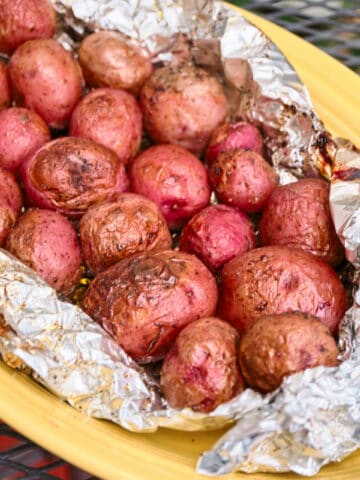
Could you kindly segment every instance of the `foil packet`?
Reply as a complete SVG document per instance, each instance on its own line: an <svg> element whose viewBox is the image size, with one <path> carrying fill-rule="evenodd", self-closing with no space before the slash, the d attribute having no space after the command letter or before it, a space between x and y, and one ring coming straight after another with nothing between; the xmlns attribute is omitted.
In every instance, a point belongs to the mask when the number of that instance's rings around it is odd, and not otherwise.
<svg viewBox="0 0 360 480"><path fill-rule="evenodd" d="M236 470L247 472L264 471L279 472L292 471L305 475L314 475L326 463L340 460L360 446L360 329L360 295L357 272L353 276L354 289L353 306L347 311L340 330L341 365L336 368L315 368L286 378L278 390L264 396L249 389L209 414L196 413L190 409L176 410L169 407L161 394L157 380L150 370L139 366L96 324L78 307L63 300L32 271L4 250L0 250L0 313L3 317L0 327L0 352L7 363L30 370L36 380L84 414L112 421L133 432L151 432L161 427L183 430L200 430L213 429L236 423L217 443L212 450L201 455L197 467L198 474L218 476ZM236 12L222 3L194 0L173 1L169 0L52 0L59 14L58 41L75 52L79 41L87 32L98 29L115 29L145 49L155 64L186 59L208 70L221 80L229 100L233 117L246 119L260 126L265 135L266 148L282 183L292 182L303 176L324 176L331 181L330 201L335 227L346 249L347 259L358 269L360 264L360 154L354 147L344 142L335 142L315 114L307 91L283 55L261 31Z"/></svg>

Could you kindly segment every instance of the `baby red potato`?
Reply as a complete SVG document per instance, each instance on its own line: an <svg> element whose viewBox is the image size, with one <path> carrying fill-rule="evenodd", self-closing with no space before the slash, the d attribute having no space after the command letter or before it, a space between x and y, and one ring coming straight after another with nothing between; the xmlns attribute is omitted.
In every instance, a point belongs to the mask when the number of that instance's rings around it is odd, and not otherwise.
<svg viewBox="0 0 360 480"><path fill-rule="evenodd" d="M0 51L6 53L11 53L19 46L26 41L36 39L45 39L50 38L54 35L56 26L56 19L55 12L50 0L0 0Z"/></svg>
<svg viewBox="0 0 360 480"><path fill-rule="evenodd" d="M224 205L212 205L203 209L190 220L183 228L181 233L179 246L181 250L197 255L207 267L214 271L220 268L225 263L233 258L237 255L245 252L255 247L256 240L252 225L246 214L234 208Z"/></svg>
<svg viewBox="0 0 360 480"><path fill-rule="evenodd" d="M237 332L232 326L218 318L210 317L194 321L187 325L179 334L170 350L163 361L160 384L162 390L169 405L174 408L181 408L189 407L196 411L205 413L213 410L219 405L229 400L239 393L245 388L239 371L237 354L239 342L239 336Z"/></svg>
<svg viewBox="0 0 360 480"><path fill-rule="evenodd" d="M254 151L260 155L263 155L263 140L259 130L254 126L246 122L239 122L235 123L227 123L220 126L214 130L211 136L210 141L206 150L205 157L206 162L210 165L216 160L220 153L237 148Z"/></svg>
<svg viewBox="0 0 360 480"><path fill-rule="evenodd" d="M286 247L271 246L254 249L236 257L225 265L221 272L221 279L220 300L218 308L218 315L231 323L242 333L257 317L264 315L298 311L316 316L320 320L327 326L334 335L337 331L339 322L343 318L347 305L345 289L334 271L327 263L311 254L297 249L293 249Z"/></svg>
<svg viewBox="0 0 360 480"><path fill-rule="evenodd" d="M22 196L20 188L15 179L12 173L0 167L0 246L3 245L21 212L22 202Z"/></svg>
<svg viewBox="0 0 360 480"><path fill-rule="evenodd" d="M335 341L327 327L314 317L297 312L298 313L285 313L278 315L272 315L262 316L255 320L241 336L239 354L241 371L245 381L248 386L263 393L269 392L280 386L284 377L294 373L319 366L333 367L338 365L337 356L339 352Z"/></svg>
<svg viewBox="0 0 360 480"><path fill-rule="evenodd" d="M344 249L335 231L331 217L329 203L329 195L330 185L324 179L302 179L294 183L277 187L272 193L262 214L259 230L260 243L265 246L270 245L281 245L293 248L298 248L318 256L330 264L335 265L339 264L344 258Z"/></svg>
<svg viewBox="0 0 360 480"><path fill-rule="evenodd" d="M38 113L49 126L53 128L61 129L67 126L70 116L82 93L83 81L81 70L72 54L64 49L61 45L54 40L30 40L19 46L12 56L9 63L9 74L15 101L18 106L23 106Z"/></svg>
<svg viewBox="0 0 360 480"><path fill-rule="evenodd" d="M11 171L17 170L27 157L32 154L43 145L51 139L50 132L46 124L39 115L32 111L24 108L19 108L13 107L0 112L0 165L5 168Z"/></svg>
<svg viewBox="0 0 360 480"><path fill-rule="evenodd" d="M147 149L136 158L131 165L129 173L131 191L142 195L152 200L158 205L171 229L176 229L180 227L193 215L209 204L210 194L207 172L203 164L192 154L186 150L176 145L158 145Z"/></svg>
<svg viewBox="0 0 360 480"><path fill-rule="evenodd" d="M0 60L0 111L6 108L10 107L11 101L10 88L8 76L7 69L6 65Z"/></svg>
<svg viewBox="0 0 360 480"><path fill-rule="evenodd" d="M46 144L22 164L21 175L26 192L28 201L31 205L54 210L74 218L79 218L94 203L116 199L118 195L128 189L128 181L124 166L119 160L115 153L101 145L86 139L75 137L64 137L52 141Z"/></svg>
<svg viewBox="0 0 360 480"><path fill-rule="evenodd" d="M167 250L171 247L172 239L165 220L156 204L142 196L131 193L123 193L113 202L107 202L94 205L85 213L81 220L79 229L83 256L87 265L93 273L97 273L126 257L138 252L147 251Z"/></svg>
<svg viewBox="0 0 360 480"><path fill-rule="evenodd" d="M155 143L169 143L176 144L196 154L201 153L206 146L214 129L226 120L227 112L227 101L221 86L219 82L205 71L189 64L181 64L179 65L169 65L156 69L152 75L145 83L141 91L140 104L144 117L145 128Z"/></svg>
<svg viewBox="0 0 360 480"><path fill-rule="evenodd" d="M209 271L195 256L180 252L168 250L157 252L142 252L123 259L97 275L86 292L82 305L85 312L101 325L128 354L139 363L148 363L162 359L181 329L196 319L213 315L215 312L218 296L216 281Z"/></svg>
<svg viewBox="0 0 360 480"><path fill-rule="evenodd" d="M37 209L30 209L22 215L8 237L6 248L20 260L32 268L51 286L64 294L69 294L81 278L81 255L76 232L73 226L65 217L54 211Z"/></svg>
<svg viewBox="0 0 360 480"><path fill-rule="evenodd" d="M118 156L121 162L125 164L138 153L142 136L142 121L140 109L134 97L125 91L113 89L95 89L83 98L78 104L72 114L70 124L69 135L87 138L101 144L115 152Z"/></svg>
<svg viewBox="0 0 360 480"><path fill-rule="evenodd" d="M261 211L265 206L271 193L277 185L277 178L275 172L267 162L260 155L255 152L238 149L234 149L220 154L216 160L211 164L209 171L209 177L212 188L214 189L218 198L224 203L239 208L244 211L249 213Z"/></svg>
<svg viewBox="0 0 360 480"><path fill-rule="evenodd" d="M108 87L127 90L133 94L137 94L145 81L151 74L153 69L150 61L139 48L132 46L125 42L123 37L120 33L112 31L100 31L85 37L81 43L78 51L79 61L83 71L87 84L92 87Z"/></svg>

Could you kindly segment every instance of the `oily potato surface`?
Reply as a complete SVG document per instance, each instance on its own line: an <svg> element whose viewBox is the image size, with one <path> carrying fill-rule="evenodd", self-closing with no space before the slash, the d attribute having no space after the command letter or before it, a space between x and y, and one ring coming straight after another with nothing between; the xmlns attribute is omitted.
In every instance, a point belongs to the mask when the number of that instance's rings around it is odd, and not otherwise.
<svg viewBox="0 0 360 480"><path fill-rule="evenodd" d="M125 258L97 275L90 285L82 304L84 311L100 324L131 357L140 363L146 363L159 360L164 356L181 329L191 322L199 318L214 315L218 297L216 281L207 268L194 256L186 253L168 250L159 252L144 252Z"/></svg>

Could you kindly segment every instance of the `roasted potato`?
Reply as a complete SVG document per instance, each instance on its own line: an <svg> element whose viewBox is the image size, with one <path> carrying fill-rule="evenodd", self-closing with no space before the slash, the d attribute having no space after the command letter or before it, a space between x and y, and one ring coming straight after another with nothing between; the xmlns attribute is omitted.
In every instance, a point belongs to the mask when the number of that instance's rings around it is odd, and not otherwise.
<svg viewBox="0 0 360 480"><path fill-rule="evenodd" d="M140 363L146 363L159 360L164 357L172 342L183 327L199 318L214 315L218 297L216 281L209 271L195 256L175 251L161 251L159 252L144 252L125 258L96 276L86 293L82 304L84 311L100 324L133 359Z"/></svg>
<svg viewBox="0 0 360 480"><path fill-rule="evenodd" d="M321 259L301 250L286 247L270 246L252 250L236 257L224 266L221 273L221 289L218 315L231 323L241 332L257 318L262 315L283 313L297 311L313 315L326 324L334 335L337 331L339 322L344 315L347 305L345 289L333 269Z"/></svg>
<svg viewBox="0 0 360 480"><path fill-rule="evenodd" d="M0 111L0 166L11 171L16 171L26 158L51 139L50 132L46 124L39 115L34 112L24 108L18 108L14 107Z"/></svg>
<svg viewBox="0 0 360 480"><path fill-rule="evenodd" d="M255 247L256 240L252 225L248 217L242 212L234 208L224 205L212 205L203 209L190 220L183 228L181 233L179 245L181 250L197 255L209 269L214 271L218 269L225 263L233 258L237 255L245 252Z"/></svg>
<svg viewBox="0 0 360 480"><path fill-rule="evenodd" d="M209 174L210 183L218 198L224 203L239 208L244 211L249 213L261 211L265 206L271 193L277 185L277 178L275 172L267 162L260 155L255 152L239 149L233 149L220 154L216 160L210 165Z"/></svg>
<svg viewBox="0 0 360 480"><path fill-rule="evenodd" d="M125 42L123 37L120 33L112 31L100 31L85 37L81 43L78 52L79 62L82 68L87 84L92 87L108 87L127 90L136 95L145 81L152 73L152 65L150 61L140 49Z"/></svg>
<svg viewBox="0 0 360 480"><path fill-rule="evenodd" d="M71 223L59 213L53 211L40 209L30 209L21 216L7 239L6 248L24 263L35 270L49 285L65 294L69 294L81 278L81 255L76 232Z"/></svg>
<svg viewBox="0 0 360 480"><path fill-rule="evenodd" d="M229 324L215 317L198 319L190 323L180 332L173 345L162 363L160 386L169 405L174 408L181 408L189 407L196 411L207 413L213 410L219 405L229 400L244 389L244 385L238 369L238 351L239 337L237 331Z"/></svg>
<svg viewBox="0 0 360 480"><path fill-rule="evenodd" d="M93 204L103 201L116 199L119 194L127 190L128 182L124 166L119 160L115 153L103 146L87 139L75 137L64 137L52 141L46 144L22 164L20 171L27 196L28 202L33 206L55 210L68 216L78 218Z"/></svg>
<svg viewBox="0 0 360 480"><path fill-rule="evenodd" d="M0 52L11 53L19 46L28 40L50 38L54 35L56 26L56 19L55 12L50 0L0 0Z"/></svg>
<svg viewBox="0 0 360 480"><path fill-rule="evenodd" d="M0 246L2 246L6 240L11 230L20 214L22 205L22 196L20 188L15 179L12 173L0 167Z"/></svg>
<svg viewBox="0 0 360 480"><path fill-rule="evenodd" d="M280 386L284 377L303 370L319 366L333 367L338 365L337 356L339 352L335 341L328 328L316 318L302 313L285 313L278 315L268 315L257 318L245 331L241 337L239 353L241 371L248 386L263 393L269 392Z"/></svg>
<svg viewBox="0 0 360 480"><path fill-rule="evenodd" d="M206 146L214 129L226 120L227 112L227 101L221 86L219 82L202 69L187 64L169 65L156 69L152 75L145 83L141 91L140 104L144 117L145 128L155 143L169 143L176 144L196 154L201 153Z"/></svg>
<svg viewBox="0 0 360 480"><path fill-rule="evenodd" d="M207 173L203 164L191 153L176 145L158 145L147 149L136 158L131 165L129 173L131 191L149 198L159 206L170 228L176 229L182 226L189 218L207 205L210 200L210 190Z"/></svg>
<svg viewBox="0 0 360 480"><path fill-rule="evenodd" d="M318 256L330 264L335 265L339 264L344 258L344 249L335 231L331 217L329 203L329 192L330 186L325 180L317 179L304 179L297 182L282 186L278 186L272 193L262 214L259 230L260 243L265 246L270 245L282 245L294 248L298 248Z"/></svg>
<svg viewBox="0 0 360 480"><path fill-rule="evenodd" d="M167 250L171 247L172 239L165 220L156 204L142 196L131 193L125 193L118 196L116 201L97 204L91 207L82 218L80 224L80 235L82 250L85 262L93 273L97 273L112 265L122 259L135 253L145 251Z"/></svg>
<svg viewBox="0 0 360 480"><path fill-rule="evenodd" d="M11 98L9 81L8 76L7 67L0 59L0 111L6 108L10 107L11 102Z"/></svg>
<svg viewBox="0 0 360 480"><path fill-rule="evenodd" d="M206 162L210 165L214 162L221 153L237 148L254 151L263 157L264 151L263 144L263 140L259 130L254 126L246 122L238 122L236 123L228 123L221 125L213 131L210 140L206 150L205 157Z"/></svg>
<svg viewBox="0 0 360 480"><path fill-rule="evenodd" d="M9 63L9 74L14 96L17 106L24 106L38 113L49 126L53 128L61 129L67 126L70 116L82 93L83 81L81 70L73 56L54 40L30 40L19 46L12 56Z"/></svg>
<svg viewBox="0 0 360 480"><path fill-rule="evenodd" d="M125 164L136 155L140 147L142 136L142 119L140 109L134 97L125 91L113 89L95 89L83 98L78 104L72 114L70 124L69 135L83 137L99 143L114 151L118 156L121 162Z"/></svg>

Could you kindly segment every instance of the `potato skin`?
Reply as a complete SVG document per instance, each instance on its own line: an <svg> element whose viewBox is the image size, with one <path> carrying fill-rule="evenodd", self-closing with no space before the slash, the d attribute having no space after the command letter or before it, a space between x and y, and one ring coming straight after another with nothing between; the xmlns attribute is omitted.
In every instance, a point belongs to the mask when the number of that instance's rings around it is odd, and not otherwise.
<svg viewBox="0 0 360 480"><path fill-rule="evenodd" d="M92 272L96 274L124 258L138 252L147 251L167 250L171 247L172 239L165 220L156 204L142 196L130 193L125 193L118 196L116 201L93 205L81 219L79 230L83 256L86 263Z"/></svg>
<svg viewBox="0 0 360 480"><path fill-rule="evenodd" d="M237 355L239 342L238 332L229 324L216 317L209 317L197 320L187 325L179 334L170 350L167 354L162 364L160 386L170 407L182 409L189 407L196 411L207 413L213 410L219 405L229 400L245 389L239 372Z"/></svg>
<svg viewBox="0 0 360 480"><path fill-rule="evenodd" d="M254 151L263 157L264 151L263 144L263 140L259 130L254 126L246 122L238 122L236 123L225 123L214 130L212 134L206 150L205 157L206 162L210 165L214 162L221 153L237 148Z"/></svg>
<svg viewBox="0 0 360 480"><path fill-rule="evenodd" d="M242 210L249 213L261 211L265 206L271 193L277 185L277 178L275 173L269 164L260 155L255 152L239 149L234 149L220 154L210 167L209 172L210 183L217 196L223 203L240 208Z"/></svg>
<svg viewBox="0 0 360 480"><path fill-rule="evenodd" d="M197 255L210 270L215 271L237 255L245 252L255 247L256 240L252 225L248 217L242 212L234 208L224 205L212 205L203 209L197 214L183 227L179 241L180 250Z"/></svg>
<svg viewBox="0 0 360 480"><path fill-rule="evenodd" d="M344 249L335 231L331 217L329 203L329 195L330 185L323 179L304 179L290 184L277 187L272 193L262 214L259 230L260 245L280 245L301 249L320 257L331 265L338 265L344 259Z"/></svg>
<svg viewBox="0 0 360 480"><path fill-rule="evenodd" d="M4 244L11 230L20 214L22 203L22 196L20 188L15 179L12 173L0 167L0 247Z"/></svg>
<svg viewBox="0 0 360 480"><path fill-rule="evenodd" d="M56 26L56 17L54 8L49 0L0 0L0 51L6 53L10 53L23 43L29 40L36 39L45 39L50 38L54 35Z"/></svg>
<svg viewBox="0 0 360 480"><path fill-rule="evenodd" d="M150 60L137 48L126 43L122 35L113 31L100 31L85 37L81 43L78 51L79 61L83 71L87 84L92 87L108 87L126 90L136 95L145 81L151 74L153 70Z"/></svg>
<svg viewBox="0 0 360 480"><path fill-rule="evenodd" d="M121 161L125 164L136 155L140 147L142 136L142 119L140 109L134 97L125 91L112 89L97 89L83 97L74 110L71 117L69 133L72 136L77 136L89 139L101 144L115 152Z"/></svg>
<svg viewBox="0 0 360 480"><path fill-rule="evenodd" d="M50 132L46 124L39 115L32 111L24 108L19 108L13 107L0 112L0 165L5 168L11 171L15 171L29 155L33 154L34 152L51 139Z"/></svg>
<svg viewBox="0 0 360 480"><path fill-rule="evenodd" d="M319 366L333 367L338 365L337 356L339 352L335 341L327 327L316 318L297 312L299 313L286 313L278 315L269 315L260 317L241 335L239 354L241 371L248 386L263 393L269 392L280 386L284 377L294 373Z"/></svg>
<svg viewBox="0 0 360 480"><path fill-rule="evenodd" d="M175 251L163 251L159 252L144 252L125 258L96 276L84 297L82 306L85 312L101 325L130 356L141 364L159 360L164 357L170 345L182 328L189 323L199 318L214 315L218 297L216 281L209 271L195 256Z"/></svg>
<svg viewBox="0 0 360 480"><path fill-rule="evenodd" d="M50 285L64 294L70 293L81 278L81 255L76 232L71 223L64 217L57 212L41 209L30 209L22 215L8 237L6 248L23 262L32 268Z"/></svg>
<svg viewBox="0 0 360 480"><path fill-rule="evenodd" d="M8 76L7 67L1 60L0 62L0 111L6 108L10 107L11 102L11 98L9 81Z"/></svg>
<svg viewBox="0 0 360 480"><path fill-rule="evenodd" d="M83 80L80 68L73 56L54 40L30 40L18 47L11 58L9 64L9 73L15 101L18 106L24 106L38 113L50 127L60 129L66 127L73 109L79 100L82 92Z"/></svg>
<svg viewBox="0 0 360 480"><path fill-rule="evenodd" d="M159 206L170 228L175 229L180 227L193 215L210 203L210 193L207 172L204 166L196 157L186 150L176 145L160 145L151 147L140 154L131 165L129 173L131 191L149 198Z"/></svg>
<svg viewBox="0 0 360 480"><path fill-rule="evenodd" d="M155 70L151 77L146 81L141 91L140 104L143 114L146 129L155 143L170 143L179 145L196 154L202 153L208 142L212 131L226 119L227 113L227 101L221 86L218 81L203 70L187 64L169 65Z"/></svg>
<svg viewBox="0 0 360 480"><path fill-rule="evenodd" d="M320 320L327 326L334 335L337 331L339 322L344 315L347 305L345 290L333 269L321 259L301 250L275 246L269 246L255 249L236 257L225 265L221 273L221 289L218 315L231 323L241 332L259 316L264 315L298 311L316 316Z"/></svg>
<svg viewBox="0 0 360 480"><path fill-rule="evenodd" d="M29 203L34 206L55 210L68 216L78 218L94 203L114 199L128 188L128 181L125 171L124 165L120 163L115 153L99 144L86 139L75 137L64 137L52 141L46 144L22 164L20 171Z"/></svg>

